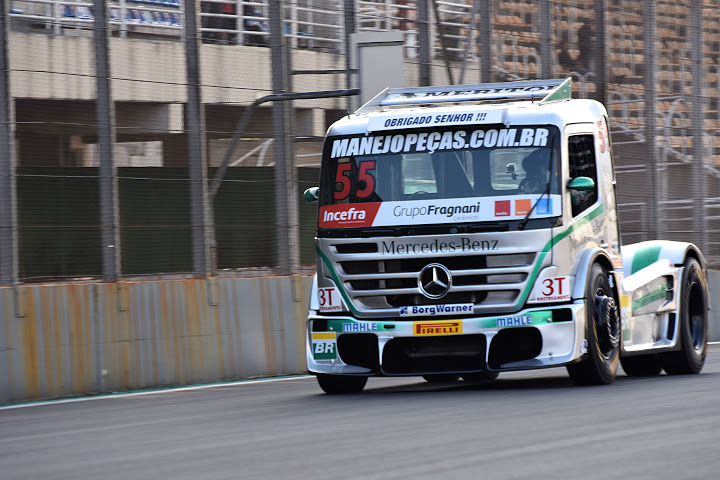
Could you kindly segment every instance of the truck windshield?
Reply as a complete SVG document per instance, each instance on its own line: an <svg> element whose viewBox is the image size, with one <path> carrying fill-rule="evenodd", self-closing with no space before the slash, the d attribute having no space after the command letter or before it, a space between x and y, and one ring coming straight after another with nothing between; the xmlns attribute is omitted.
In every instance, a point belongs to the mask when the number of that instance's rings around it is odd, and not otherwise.
<svg viewBox="0 0 720 480"><path fill-rule="evenodd" d="M443 128L409 131L382 132L366 135L329 137L325 143L321 175L319 228L342 228L476 222L522 219L532 210L531 218L559 216L561 212L558 129L552 126L521 126L510 128L477 128L473 125L460 128Z"/></svg>

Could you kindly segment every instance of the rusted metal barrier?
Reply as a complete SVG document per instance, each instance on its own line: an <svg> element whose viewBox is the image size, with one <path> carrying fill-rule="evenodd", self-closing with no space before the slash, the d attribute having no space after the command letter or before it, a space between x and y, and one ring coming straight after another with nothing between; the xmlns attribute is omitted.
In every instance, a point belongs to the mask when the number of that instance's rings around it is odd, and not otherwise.
<svg viewBox="0 0 720 480"><path fill-rule="evenodd" d="M0 289L0 403L73 396L94 393L298 373L305 372L304 331L311 277L286 276L245 279L224 278L131 282L42 285Z"/></svg>

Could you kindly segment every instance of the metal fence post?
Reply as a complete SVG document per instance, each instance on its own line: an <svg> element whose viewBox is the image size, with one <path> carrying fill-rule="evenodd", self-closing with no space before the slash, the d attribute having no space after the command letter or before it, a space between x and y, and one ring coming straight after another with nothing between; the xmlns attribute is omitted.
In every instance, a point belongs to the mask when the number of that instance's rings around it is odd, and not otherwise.
<svg viewBox="0 0 720 480"><path fill-rule="evenodd" d="M0 0L0 286L9 286L15 284L18 279L18 259L15 163L13 140L14 136L13 131L14 126L13 103L10 95L9 78L8 43L9 19L9 3L5 0Z"/></svg>
<svg viewBox="0 0 720 480"><path fill-rule="evenodd" d="M656 53L656 0L644 0L643 5L644 55L645 60L644 83L645 105L645 146L647 158L650 159L651 177L651 210L652 239L663 239L661 213L661 178L659 157L657 147L657 103L656 82L657 78Z"/></svg>
<svg viewBox="0 0 720 480"><path fill-rule="evenodd" d="M492 82L492 0L481 0L480 21L480 30L479 34L481 67L480 71L481 75L480 83L488 83Z"/></svg>
<svg viewBox="0 0 720 480"><path fill-rule="evenodd" d="M205 277L208 271L212 272L214 268L210 259L216 257L210 253L214 247L212 225L210 220L207 190L207 162L205 146L205 119L201 96L199 53L199 38L197 21L199 1L186 1L184 5L186 78L187 84L187 103L185 113L185 126L188 137L188 156L190 183L190 199L193 263L193 271L196 277Z"/></svg>
<svg viewBox="0 0 720 480"><path fill-rule="evenodd" d="M351 56L353 55L351 43L351 34L355 33L356 30L355 25L355 0L344 0L344 37L345 49L346 89L350 89L353 88L351 65ZM353 106L355 100L351 97L348 97L347 102L347 108L348 112L354 111Z"/></svg>
<svg viewBox="0 0 720 480"><path fill-rule="evenodd" d="M704 100L703 96L704 90L704 71L703 14L704 2L692 1L690 9L690 35L691 51L692 97L693 167L696 189L696 207L695 211L696 229L698 233L698 246L702 251L706 251L707 245L707 227L706 223L707 205L707 179L704 162Z"/></svg>
<svg viewBox="0 0 720 480"><path fill-rule="evenodd" d="M119 265L120 247L118 231L117 198L117 178L113 155L115 139L115 123L113 103L110 85L108 28L106 0L94 0L94 44L95 48L97 97L96 104L98 147L100 164L99 171L102 259L103 266L102 271L104 281L115 281L119 273Z"/></svg>
<svg viewBox="0 0 720 480"><path fill-rule="evenodd" d="M431 57L431 46L429 30L430 25L429 18L429 13L427 0L417 0L417 7L418 11L417 18L418 40L419 86L432 86L431 67L430 61Z"/></svg>
<svg viewBox="0 0 720 480"><path fill-rule="evenodd" d="M553 54L552 44L551 15L551 9L550 0L540 0L539 8L540 28L541 37L540 42L541 74L541 78L547 79L552 78Z"/></svg>
<svg viewBox="0 0 720 480"><path fill-rule="evenodd" d="M462 59L462 63L460 77L457 83L463 85L468 61L469 53L474 42L474 34L477 24L477 19L479 7L479 0L473 0L468 27L468 32L465 43Z"/></svg>
<svg viewBox="0 0 720 480"><path fill-rule="evenodd" d="M595 64L595 77L596 99L607 106L607 60L606 17L606 13L607 9L606 0L595 0L595 18L596 40L593 45Z"/></svg>
<svg viewBox="0 0 720 480"><path fill-rule="evenodd" d="M291 274L296 272L299 265L299 236L298 197L295 166L290 143L290 134L291 130L290 115L292 108L291 102L275 102L273 106L273 122L275 165L274 173L276 208L276 249L278 257L278 269L281 274ZM284 1L280 0L269 1L270 40L273 94L287 93L289 89L287 49L283 32L282 10Z"/></svg>

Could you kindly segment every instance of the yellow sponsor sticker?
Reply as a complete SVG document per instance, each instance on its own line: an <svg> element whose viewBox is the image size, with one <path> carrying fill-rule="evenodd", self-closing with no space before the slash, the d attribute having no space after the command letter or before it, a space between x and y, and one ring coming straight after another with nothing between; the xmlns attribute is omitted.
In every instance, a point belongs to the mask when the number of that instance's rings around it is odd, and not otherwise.
<svg viewBox="0 0 720 480"><path fill-rule="evenodd" d="M462 322L459 320L447 320L443 321L421 321L413 323L413 336L419 336L446 335L453 335L462 334Z"/></svg>
<svg viewBox="0 0 720 480"><path fill-rule="evenodd" d="M626 295L620 297L620 304L621 308L629 308L631 305L631 297Z"/></svg>
<svg viewBox="0 0 720 480"><path fill-rule="evenodd" d="M315 340L320 340L335 339L335 332L312 332L312 339Z"/></svg>

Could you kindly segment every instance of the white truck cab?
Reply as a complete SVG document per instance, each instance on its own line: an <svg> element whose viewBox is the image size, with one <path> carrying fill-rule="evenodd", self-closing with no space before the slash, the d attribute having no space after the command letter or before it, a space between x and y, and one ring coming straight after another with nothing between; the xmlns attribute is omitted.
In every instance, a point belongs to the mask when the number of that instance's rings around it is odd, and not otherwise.
<svg viewBox="0 0 720 480"><path fill-rule="evenodd" d="M319 201L316 244L317 266L307 321L307 364L327 393L361 392L369 376L421 376L429 381L494 379L504 371L566 366L573 381L579 384L606 384L614 381L619 361L628 375L700 372L705 360L708 332L708 297L705 262L700 251L692 244L657 240L621 248L607 112L601 103L571 98L571 79L491 84L389 89L329 128L323 150L320 185L305 192L307 201Z"/></svg>

